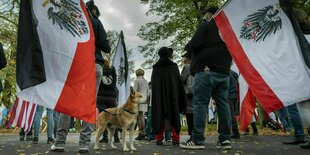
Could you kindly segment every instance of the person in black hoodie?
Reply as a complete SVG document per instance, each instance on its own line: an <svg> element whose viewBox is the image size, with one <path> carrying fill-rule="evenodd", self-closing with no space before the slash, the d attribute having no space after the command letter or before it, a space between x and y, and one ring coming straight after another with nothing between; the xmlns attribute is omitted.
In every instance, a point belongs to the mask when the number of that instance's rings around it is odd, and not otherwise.
<svg viewBox="0 0 310 155"><path fill-rule="evenodd" d="M213 19L209 21L205 20L200 24L191 40L190 40L184 49L189 52L191 56L191 60L190 73L194 76L193 87L194 127L191 137L187 142L180 145L181 147L191 149L205 149L204 143L205 139L204 134L205 125L209 102L211 97L215 100L219 119L219 130L218 128L219 135L218 148L227 149L231 149L231 141L230 137L231 119L228 97L229 89L229 75L232 58L225 44L221 38L215 21ZM214 14L218 8L212 7L205 11L209 14Z"/></svg>
<svg viewBox="0 0 310 155"><path fill-rule="evenodd" d="M172 145L179 145L179 141L180 139L179 135L181 127L180 118L180 113L183 112L187 105L186 100L186 96L185 92L177 64L170 60L174 49L163 47L159 49L158 54L160 58L157 63L153 66L152 77L151 75L152 94L151 105L152 121L151 123L155 133L156 133L156 137L157 145L163 145L162 139L164 139L163 135L165 130L168 131L172 131Z"/></svg>
<svg viewBox="0 0 310 155"><path fill-rule="evenodd" d="M104 60L103 73L102 80L100 84L99 91L97 96L97 100L96 105L100 113L106 109L108 108L112 108L117 106L118 89L116 87L116 80L117 82L116 75L116 71L113 65L112 68L107 60ZM105 130L102 138L99 142L102 143L108 143L108 134L107 130ZM118 135L118 128L115 129L114 138L114 142L116 143L120 142Z"/></svg>
<svg viewBox="0 0 310 155"><path fill-rule="evenodd" d="M95 52L96 64L96 95L97 95L99 88L102 76L103 69L102 66L104 62L101 51L108 53L110 53L111 49L107 38L107 35L100 20L97 18L101 15L97 7L92 0L86 3L89 14L91 21L95 37L95 47L96 47L95 51L85 51L88 52ZM64 151L64 147L67 135L70 124L71 117L65 114L61 113L60 115L59 124L57 131L56 141L54 145L51 146L51 151L63 152ZM84 153L89 152L89 145L91 141L91 134L95 128L95 126L94 125L83 121L80 131L79 151L80 153Z"/></svg>
<svg viewBox="0 0 310 155"><path fill-rule="evenodd" d="M7 64L6 58L4 52L3 47L1 41L0 43L0 70L6 66ZM1 81L0 86L0 93L1 93L3 89L2 84L1 80L2 81L0 78L0 83Z"/></svg>

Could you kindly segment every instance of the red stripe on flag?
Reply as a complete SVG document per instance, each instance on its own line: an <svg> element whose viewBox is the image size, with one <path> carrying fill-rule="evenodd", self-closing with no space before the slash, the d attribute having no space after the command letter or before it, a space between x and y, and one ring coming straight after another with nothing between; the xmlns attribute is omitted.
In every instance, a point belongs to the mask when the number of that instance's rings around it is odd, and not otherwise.
<svg viewBox="0 0 310 155"><path fill-rule="evenodd" d="M249 88L248 90L245 97L243 99L241 104L240 121L240 130L245 132L250 123L251 123L253 115L256 107L256 103L252 92Z"/></svg>
<svg viewBox="0 0 310 155"><path fill-rule="evenodd" d="M16 97L16 98L13 108L11 115L10 113L9 125L11 126L13 123L15 119L16 115L17 108L18 106L19 98Z"/></svg>
<svg viewBox="0 0 310 155"><path fill-rule="evenodd" d="M24 129L27 134L30 130L33 122L34 115L36 108L37 105L35 104L33 104L30 112L29 117L26 118L29 120L26 121L25 126L26 127L28 128L24 128Z"/></svg>
<svg viewBox="0 0 310 155"><path fill-rule="evenodd" d="M264 80L251 63L243 49L236 36L231 26L229 21L224 12L225 11L222 11L214 18L229 50L235 62L244 78L253 92L254 94L260 102L262 106L267 113L274 111L283 107L283 104L273 91L269 86Z"/></svg>
<svg viewBox="0 0 310 155"><path fill-rule="evenodd" d="M96 122L96 72L94 52L95 50L94 41L94 34L90 19L87 15L87 11L83 5L82 7L83 11L86 15L88 23L90 30L90 40L86 42L82 43L78 43L77 47L72 63L71 67L69 72L64 86L60 96L55 107L55 110L64 113L82 120L88 122L95 124ZM82 62L90 62L88 63L80 63ZM81 0L81 6L83 3Z"/></svg>
<svg viewBox="0 0 310 155"><path fill-rule="evenodd" d="M25 109L27 102L25 101L23 101L22 105L19 106L22 106L19 114L18 120L16 126L21 127L23 121Z"/></svg>

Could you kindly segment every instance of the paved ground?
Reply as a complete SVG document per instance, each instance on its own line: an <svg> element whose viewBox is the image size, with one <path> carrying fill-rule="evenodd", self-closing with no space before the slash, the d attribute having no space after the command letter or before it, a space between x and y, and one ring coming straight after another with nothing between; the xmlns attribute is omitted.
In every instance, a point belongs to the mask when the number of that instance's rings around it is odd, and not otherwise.
<svg viewBox="0 0 310 155"><path fill-rule="evenodd" d="M90 154L103 154L107 155L114 154L127 154L150 155L176 155L174 154L182 155L195 154L199 155L214 154L227 154L240 155L242 154L277 155L287 154L292 155L310 155L310 150L306 150L302 149L298 146L285 145L281 142L292 138L289 136L245 136L238 140L233 140L232 145L233 149L229 151L225 151L215 148L217 139L217 136L208 136L206 143L206 150L186 150L176 146L172 146L170 143L165 143L164 146L157 146L155 142L139 141L135 141L135 146L138 151L132 152L123 152L120 143L116 144L117 148L116 150L112 150L109 146L102 146L102 150L96 151L93 148L93 142L91 145ZM0 134L0 155L12 155L16 154L23 155L29 155L50 154L61 155L80 154L77 152L78 146L78 134L74 134L70 133L68 139L67 144L65 148L65 152L61 153L57 153L49 151L50 145L46 143L46 134L42 134L38 144L34 144L26 141L20 142L18 135L6 134ZM189 136L181 136L181 141L185 141ZM92 143L94 140L95 134L92 137Z"/></svg>

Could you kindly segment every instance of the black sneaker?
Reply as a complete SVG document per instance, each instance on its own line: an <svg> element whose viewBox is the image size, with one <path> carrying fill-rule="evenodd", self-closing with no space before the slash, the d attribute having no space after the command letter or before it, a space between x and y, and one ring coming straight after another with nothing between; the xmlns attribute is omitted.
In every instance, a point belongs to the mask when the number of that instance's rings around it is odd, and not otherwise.
<svg viewBox="0 0 310 155"><path fill-rule="evenodd" d="M161 141L157 141L156 144L159 145L163 145L163 142Z"/></svg>
<svg viewBox="0 0 310 155"><path fill-rule="evenodd" d="M19 139L20 141L24 141L25 139L25 137L24 136L20 136Z"/></svg>
<svg viewBox="0 0 310 155"><path fill-rule="evenodd" d="M219 148L225 150L230 150L231 148L231 142L228 140L226 140L222 142L217 142L217 148Z"/></svg>
<svg viewBox="0 0 310 155"><path fill-rule="evenodd" d="M33 137L29 135L29 137L27 134L26 139L26 141L32 141L33 139Z"/></svg>
<svg viewBox="0 0 310 155"><path fill-rule="evenodd" d="M101 138L103 139L99 140L99 143L108 143L108 138Z"/></svg>
<svg viewBox="0 0 310 155"><path fill-rule="evenodd" d="M179 141L172 141L172 145L179 146Z"/></svg>
<svg viewBox="0 0 310 155"><path fill-rule="evenodd" d="M51 144L55 142L53 138L49 137L47 141L47 144Z"/></svg>
<svg viewBox="0 0 310 155"><path fill-rule="evenodd" d="M118 138L114 138L114 143L119 143L120 141L120 139Z"/></svg>
<svg viewBox="0 0 310 155"><path fill-rule="evenodd" d="M181 148L190 149L197 149L197 150L201 149L205 149L205 145L204 144L200 144L196 143L191 139L189 139L186 143L182 143L179 145Z"/></svg>
<svg viewBox="0 0 310 155"><path fill-rule="evenodd" d="M32 143L33 144L38 144L38 138L36 137L34 137Z"/></svg>
<svg viewBox="0 0 310 155"><path fill-rule="evenodd" d="M146 140L146 136L141 134L139 134L138 137L135 138L135 140Z"/></svg>

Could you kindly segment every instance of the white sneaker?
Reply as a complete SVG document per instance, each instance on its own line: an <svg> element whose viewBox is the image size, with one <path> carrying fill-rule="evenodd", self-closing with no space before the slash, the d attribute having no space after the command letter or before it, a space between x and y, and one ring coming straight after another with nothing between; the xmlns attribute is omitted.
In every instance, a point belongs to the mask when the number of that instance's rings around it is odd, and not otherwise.
<svg viewBox="0 0 310 155"><path fill-rule="evenodd" d="M220 149L227 150L231 150L231 142L228 140L224 140L226 141L220 142L218 140L217 145L216 147Z"/></svg>
<svg viewBox="0 0 310 155"><path fill-rule="evenodd" d="M55 144L51 146L50 150L56 152L64 152L64 147L62 146L56 146Z"/></svg>
<svg viewBox="0 0 310 155"><path fill-rule="evenodd" d="M89 151L88 147L80 147L79 149L79 153L88 153Z"/></svg>

